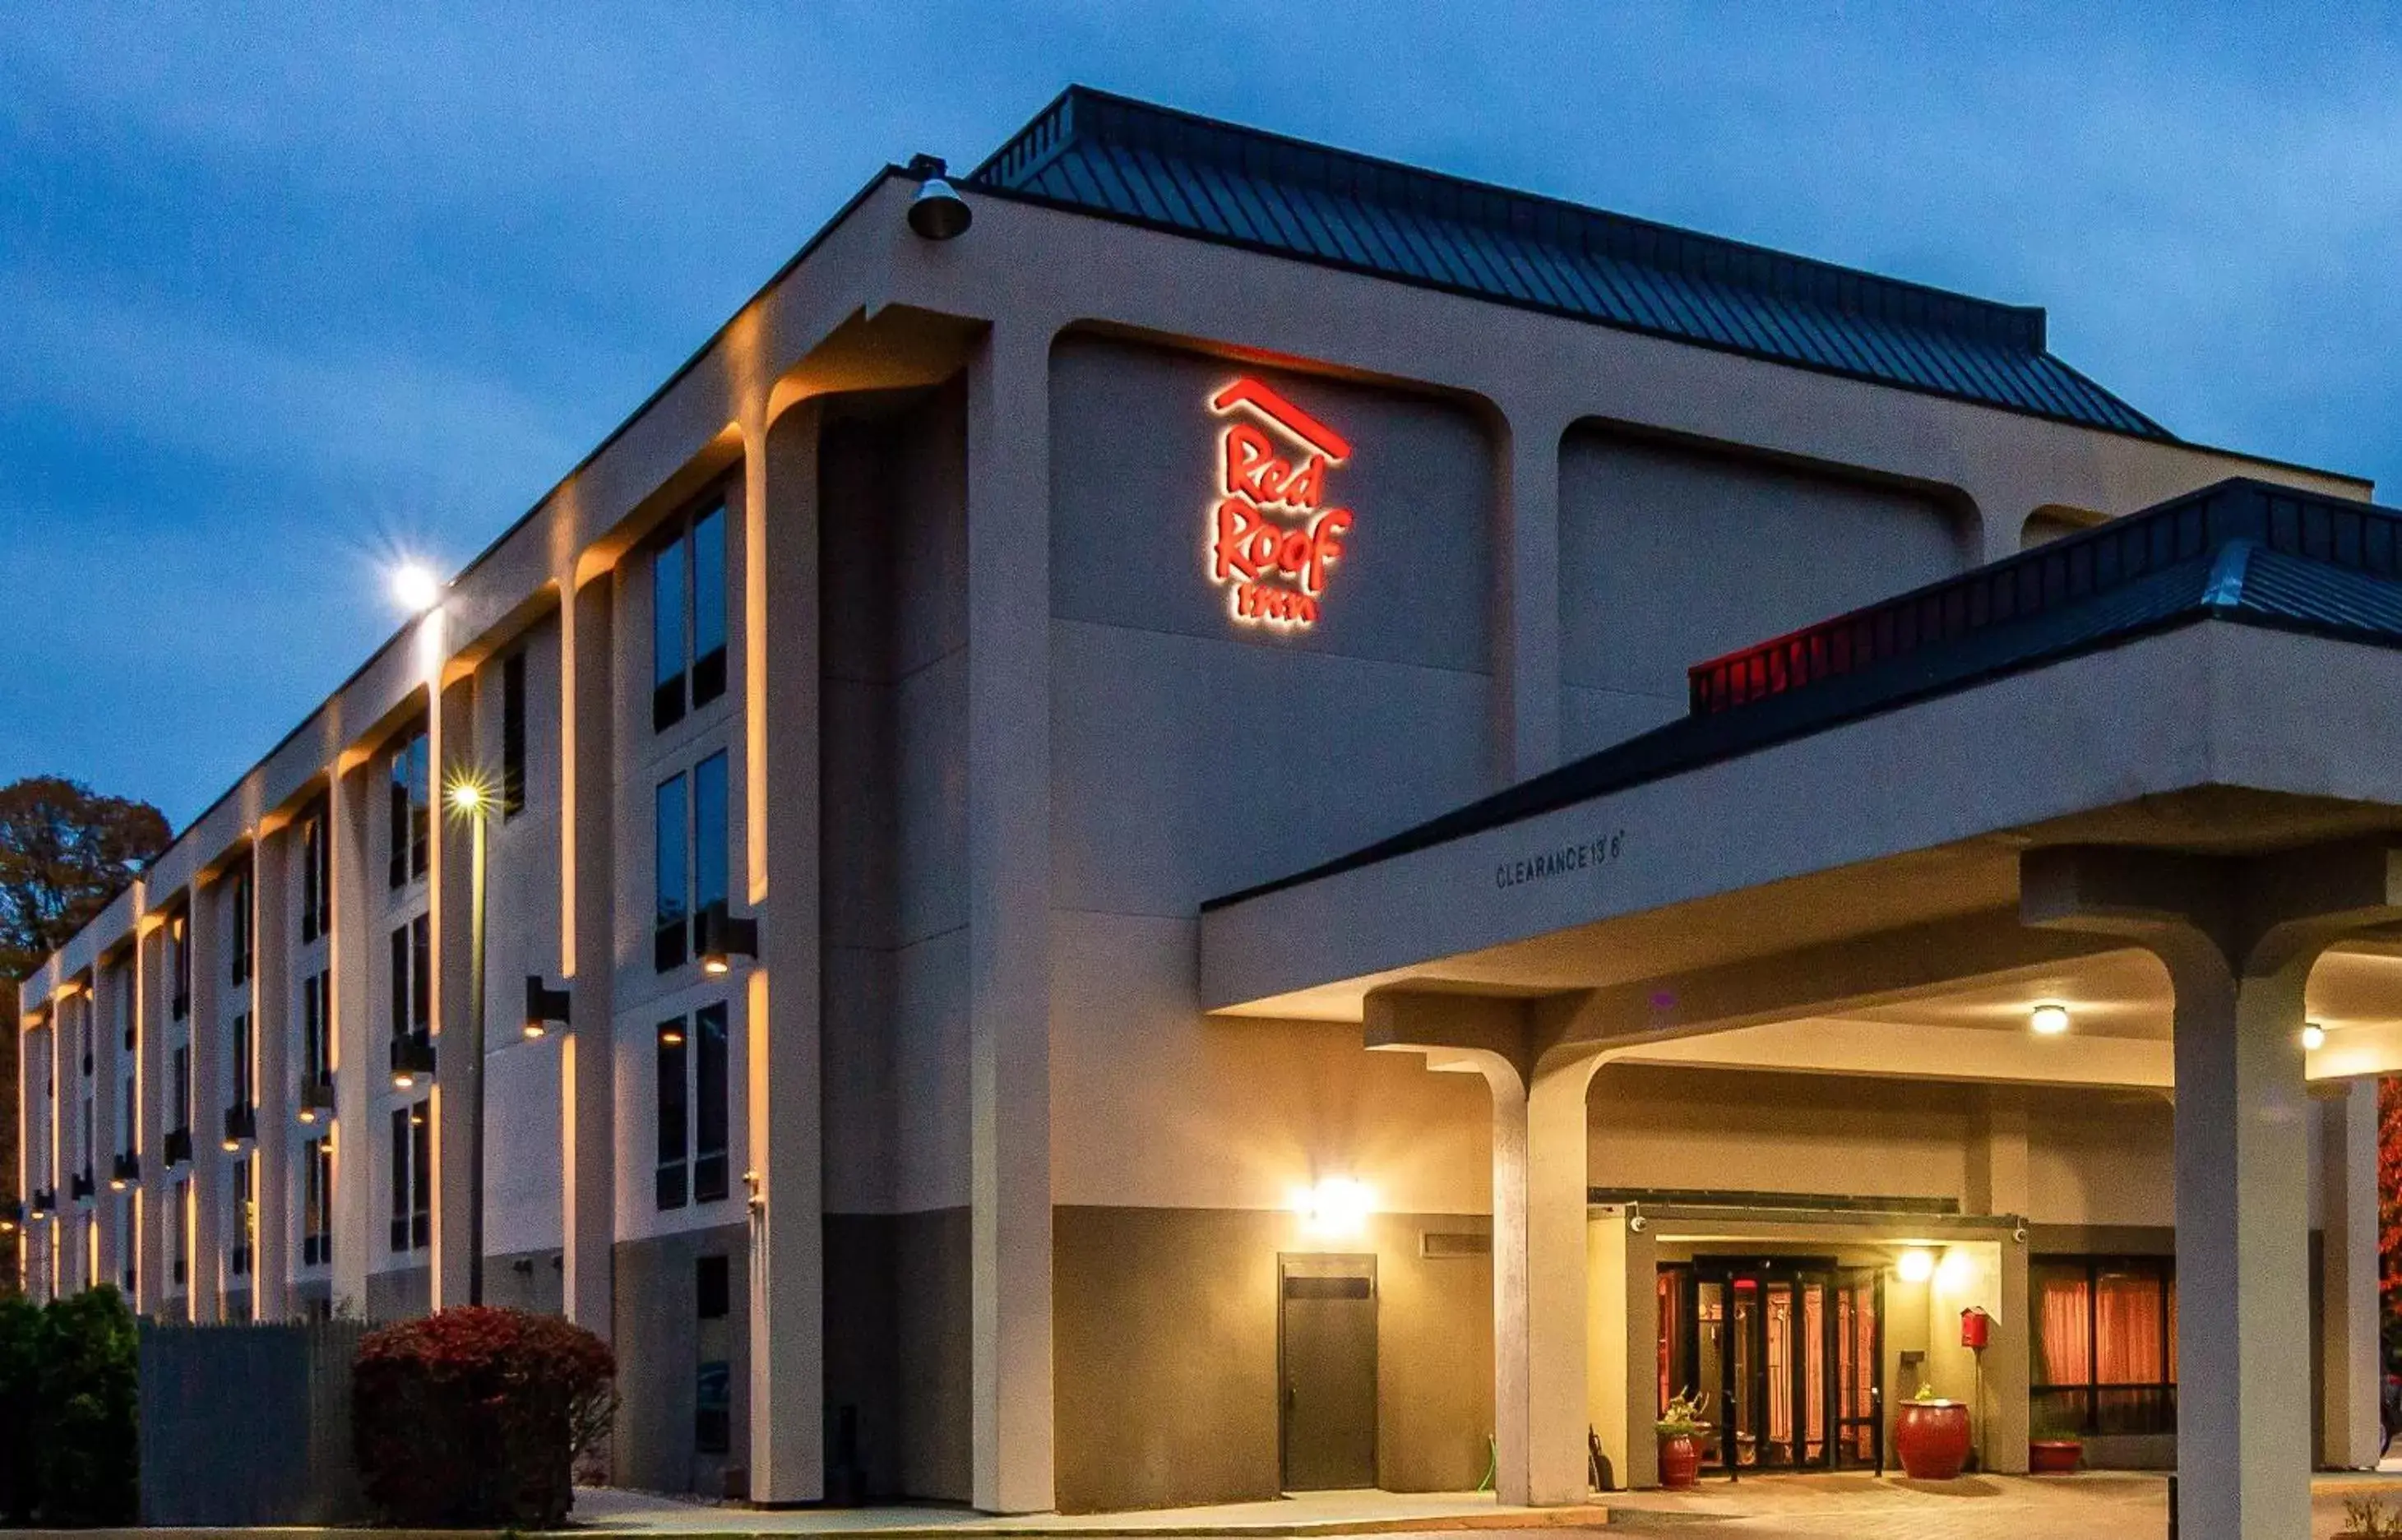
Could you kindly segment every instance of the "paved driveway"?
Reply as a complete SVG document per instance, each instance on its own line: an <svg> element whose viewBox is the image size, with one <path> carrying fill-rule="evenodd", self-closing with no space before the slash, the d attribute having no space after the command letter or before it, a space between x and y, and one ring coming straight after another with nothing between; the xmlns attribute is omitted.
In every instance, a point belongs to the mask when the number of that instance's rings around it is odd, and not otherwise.
<svg viewBox="0 0 2402 1540"><path fill-rule="evenodd" d="M1606 1534L1680 1536L1685 1540L2152 1540L2167 1533L2166 1482L2159 1478L2103 1474L2064 1478L1971 1478L1944 1484L1857 1476L1757 1478L1737 1484L1709 1483L1692 1495L1623 1494L1608 1497L1613 1519ZM2314 1537L2333 1536L2342 1529L2344 1499L2363 1494L2358 1481L2323 1484L2314 1500ZM2395 1512L2402 1513L2402 1486L2387 1486L2381 1496Z"/></svg>

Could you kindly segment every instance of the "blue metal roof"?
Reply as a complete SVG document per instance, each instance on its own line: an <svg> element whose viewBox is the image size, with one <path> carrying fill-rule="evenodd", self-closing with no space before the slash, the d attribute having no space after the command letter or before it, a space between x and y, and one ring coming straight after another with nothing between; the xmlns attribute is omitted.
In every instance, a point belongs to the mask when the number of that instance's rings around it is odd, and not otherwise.
<svg viewBox="0 0 2402 1540"><path fill-rule="evenodd" d="M984 189L1062 208L1765 359L2142 437L2173 441L2174 435L2049 352L2042 309L2007 306L1702 234L1254 131L1077 87L1068 90L968 178Z"/></svg>
<svg viewBox="0 0 2402 1540"><path fill-rule="evenodd" d="M1984 682L2191 624L2214 620L2402 650L2402 512L2239 477L1695 667L1690 714L1683 719L1573 762L1320 866L1203 904L1206 910L1510 824Z"/></svg>

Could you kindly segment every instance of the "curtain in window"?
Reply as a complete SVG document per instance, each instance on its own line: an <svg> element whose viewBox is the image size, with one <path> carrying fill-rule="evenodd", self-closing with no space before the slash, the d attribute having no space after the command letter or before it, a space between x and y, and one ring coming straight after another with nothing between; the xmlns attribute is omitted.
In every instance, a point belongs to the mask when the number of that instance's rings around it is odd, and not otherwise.
<svg viewBox="0 0 2402 1540"><path fill-rule="evenodd" d="M2060 1385L2080 1385L2090 1382L2091 1363L2089 1340L2088 1286L2082 1276L2053 1274L2035 1279L2038 1297L2037 1313L2043 1383Z"/></svg>
<svg viewBox="0 0 2402 1540"><path fill-rule="evenodd" d="M2095 1296L2096 1382L2102 1384L2152 1384L2165 1382L2169 1377L2163 1346L2163 1287L2159 1276L2104 1272L2099 1275Z"/></svg>

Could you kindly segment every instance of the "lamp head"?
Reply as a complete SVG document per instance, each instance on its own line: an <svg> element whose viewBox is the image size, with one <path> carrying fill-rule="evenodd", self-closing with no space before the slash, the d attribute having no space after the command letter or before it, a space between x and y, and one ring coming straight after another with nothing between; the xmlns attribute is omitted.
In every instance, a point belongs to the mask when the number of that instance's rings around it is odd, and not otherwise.
<svg viewBox="0 0 2402 1540"><path fill-rule="evenodd" d="M932 241L949 241L966 231L973 221L973 209L945 177L946 165L939 158L922 156L912 161L912 169L924 177L905 214L910 227L920 238Z"/></svg>

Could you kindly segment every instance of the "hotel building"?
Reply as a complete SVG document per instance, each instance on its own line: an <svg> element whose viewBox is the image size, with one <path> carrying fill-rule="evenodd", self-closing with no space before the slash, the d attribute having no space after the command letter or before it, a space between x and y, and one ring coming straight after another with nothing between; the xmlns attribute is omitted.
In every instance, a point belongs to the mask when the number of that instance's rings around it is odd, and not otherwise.
<svg viewBox="0 0 2402 1540"><path fill-rule="evenodd" d="M2377 1455L2375 1083L2402 1050L2402 522L2359 480L2186 442L2049 351L2045 315L1071 89L974 171L886 167L682 368L27 982L21 1027L26 1273L43 1296L109 1282L168 1319L398 1318L479 1299L559 1312L612 1340L622 1368L615 1480L783 1503L915 1496L1003 1512L1210 1503L1313 1488L1470 1489L1547 1505L1656 1478L1652 1419L1670 1392L1708 1396L1716 1468L1882 1468L1898 1404L1924 1386L1968 1403L1984 1468L2024 1470L2031 1432L2077 1432L2091 1464L2181 1464L2194 1533L2305 1534L2308 1471Z"/></svg>

